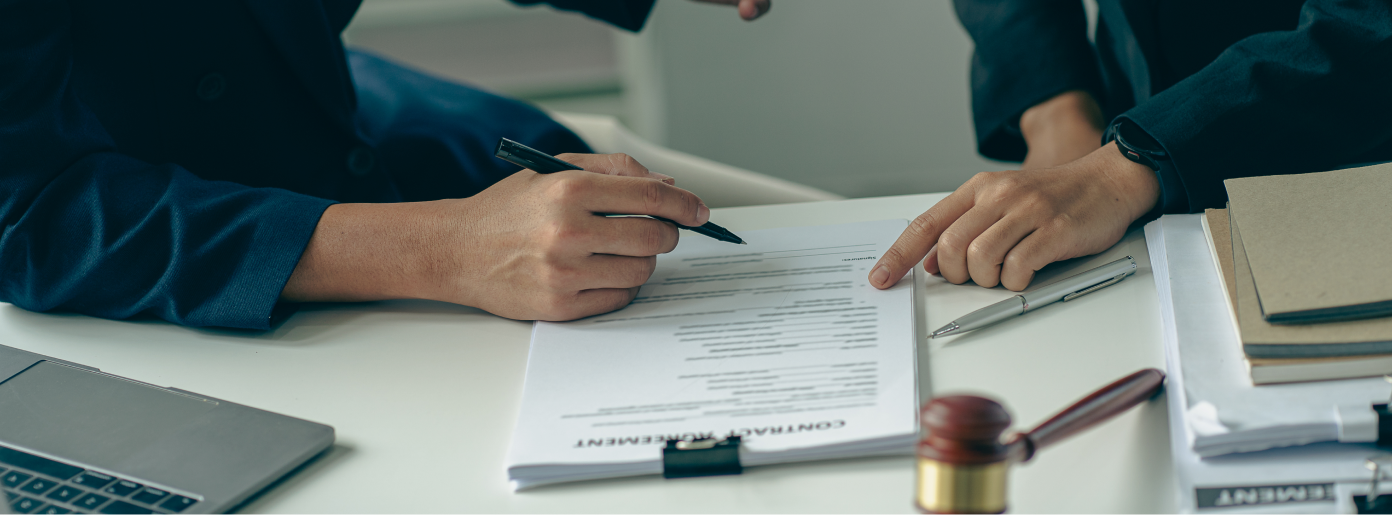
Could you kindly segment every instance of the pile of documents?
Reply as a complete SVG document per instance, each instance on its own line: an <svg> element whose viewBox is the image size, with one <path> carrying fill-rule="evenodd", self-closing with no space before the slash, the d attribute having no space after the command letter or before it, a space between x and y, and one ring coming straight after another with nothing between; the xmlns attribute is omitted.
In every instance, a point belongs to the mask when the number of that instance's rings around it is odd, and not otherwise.
<svg viewBox="0 0 1392 515"><path fill-rule="evenodd" d="M1379 316L1392 295L1392 224L1387 199L1392 196L1392 167L1382 166L1307 175L1228 180L1230 208L1196 215L1168 215L1146 226L1147 243L1159 301L1167 365L1172 449L1179 487L1179 509L1188 512L1232 512L1353 513L1355 496L1367 493L1371 471L1365 468L1368 458L1388 452L1374 444L1390 421L1378 409L1388 403L1392 385L1381 376L1391 372L1392 333L1381 328L1389 319Z"/></svg>
<svg viewBox="0 0 1392 515"><path fill-rule="evenodd" d="M1392 373L1392 289L1392 167L1387 165L1300 175L1243 178L1226 181L1230 201L1229 210L1210 210L1205 217L1205 225L1254 383L1261 384L1373 376Z"/></svg>
<svg viewBox="0 0 1392 515"><path fill-rule="evenodd" d="M1351 494L1368 485L1369 473L1363 459L1383 451L1371 443L1377 439L1377 417L1371 406L1387 401L1392 386L1379 377L1255 386L1249 377L1245 357L1203 226L1204 215L1168 215L1146 226L1147 246L1158 293L1168 374L1166 390L1173 460L1177 475L1177 507L1184 512L1255 509L1262 513L1331 513L1352 512L1346 504Z"/></svg>

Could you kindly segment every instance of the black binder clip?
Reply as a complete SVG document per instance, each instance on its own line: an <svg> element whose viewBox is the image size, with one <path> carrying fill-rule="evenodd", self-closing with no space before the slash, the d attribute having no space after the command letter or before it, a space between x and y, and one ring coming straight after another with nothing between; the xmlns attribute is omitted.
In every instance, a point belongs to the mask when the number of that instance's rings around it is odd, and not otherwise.
<svg viewBox="0 0 1392 515"><path fill-rule="evenodd" d="M732 436L723 440L712 438L693 440L682 440L668 439L663 452L663 478L680 478L723 475L734 475L741 474L743 469L739 456L741 436Z"/></svg>
<svg viewBox="0 0 1392 515"><path fill-rule="evenodd" d="M1392 454L1379 454L1368 457L1365 462L1365 466L1371 471L1371 479L1367 495L1353 496L1353 502L1358 514L1383 514L1392 513L1392 495L1382 495L1380 491L1380 484L1384 475L1392 465Z"/></svg>
<svg viewBox="0 0 1392 515"><path fill-rule="evenodd" d="M1371 504L1368 500L1368 496L1362 495L1355 495L1352 499L1358 514L1387 514L1392 513L1392 496L1384 495L1375 497Z"/></svg>
<svg viewBox="0 0 1392 515"><path fill-rule="evenodd" d="M1386 402L1381 404L1374 404L1372 407L1378 419L1378 437L1376 441L1376 445L1382 447L1392 447L1392 410ZM1392 383L1392 377L1388 377L1388 382Z"/></svg>

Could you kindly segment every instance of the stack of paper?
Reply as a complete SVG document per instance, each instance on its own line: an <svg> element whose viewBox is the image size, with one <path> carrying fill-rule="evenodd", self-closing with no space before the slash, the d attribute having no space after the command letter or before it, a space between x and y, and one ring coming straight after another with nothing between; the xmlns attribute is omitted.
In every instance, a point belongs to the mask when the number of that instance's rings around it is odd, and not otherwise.
<svg viewBox="0 0 1392 515"><path fill-rule="evenodd" d="M868 270L908 225L903 219L855 224L740 232L749 245L739 246L686 235L676 251L659 257L656 271L630 306L616 312L567 323L538 323L534 329L521 405L508 460L508 475L516 489L558 482L660 473L665 440L742 436L741 462L746 466L845 457L911 453L917 436L916 340L911 276L884 292L868 285Z"/></svg>
<svg viewBox="0 0 1392 515"><path fill-rule="evenodd" d="M1203 215L1166 216L1146 226L1147 242L1158 289L1170 377L1182 376L1187 402L1180 412L1194 436L1191 449L1204 457L1325 441L1371 442L1377 439L1376 417L1370 406L1388 400L1392 387L1380 377L1332 381L1256 386L1247 378L1243 354L1218 274L1202 226Z"/></svg>
<svg viewBox="0 0 1392 515"><path fill-rule="evenodd" d="M1159 300L1168 373L1167 392L1173 457L1177 473L1179 509L1186 512L1311 513L1350 513L1349 495L1365 491L1369 476L1362 459L1383 452L1371 443L1377 437L1376 418L1369 406L1386 401L1392 388L1380 378L1254 386L1246 377L1242 350L1228 308L1228 300L1202 225L1203 215L1168 215L1146 226L1147 243Z"/></svg>

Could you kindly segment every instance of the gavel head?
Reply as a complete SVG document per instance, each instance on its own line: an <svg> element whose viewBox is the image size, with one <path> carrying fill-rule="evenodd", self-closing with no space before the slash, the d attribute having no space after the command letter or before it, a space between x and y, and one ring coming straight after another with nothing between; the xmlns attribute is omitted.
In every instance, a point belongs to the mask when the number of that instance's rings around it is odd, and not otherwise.
<svg viewBox="0 0 1392 515"><path fill-rule="evenodd" d="M923 435L918 446L918 509L928 513L1002 513L1006 507L1006 480L1009 463L1007 448L1001 441L1001 434L1011 424L1011 417L999 403L982 397L960 395L936 398L925 405L921 413Z"/></svg>

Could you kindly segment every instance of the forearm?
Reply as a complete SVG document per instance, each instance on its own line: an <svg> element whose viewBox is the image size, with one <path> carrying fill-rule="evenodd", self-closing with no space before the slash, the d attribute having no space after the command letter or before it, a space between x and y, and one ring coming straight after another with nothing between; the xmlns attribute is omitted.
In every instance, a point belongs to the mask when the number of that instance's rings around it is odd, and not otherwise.
<svg viewBox="0 0 1392 515"><path fill-rule="evenodd" d="M1127 224L1141 218L1154 208L1160 197L1160 183L1155 171L1148 166L1131 161L1124 156L1114 141L1090 153L1086 160L1080 159L1077 164L1079 169L1085 170L1089 167L1094 167L1100 176L1111 185L1112 199L1121 209Z"/></svg>
<svg viewBox="0 0 1392 515"><path fill-rule="evenodd" d="M1020 131L1027 141L1038 140L1042 141L1058 133L1058 129L1062 128L1095 133L1098 137L1093 141L1098 141L1099 146L1104 123L1100 108L1090 93L1079 90L1070 90L1025 110L1020 119Z"/></svg>
<svg viewBox="0 0 1392 515"><path fill-rule="evenodd" d="M1087 22L1082 3L1076 0L955 0L958 18L976 43L972 64L971 81L973 115L979 153L987 157L1009 161L1021 161L1026 155L1025 143L1016 130L1024 111L1063 92L1072 90L1103 91L1095 56L1087 37Z"/></svg>
<svg viewBox="0 0 1392 515"><path fill-rule="evenodd" d="M679 240L675 226L647 217L605 217L600 213L624 213L660 216L691 227L706 223L710 213L697 196L669 184L625 155L562 154L558 157L589 170L542 174L518 172L473 197L414 203L334 205L325 211L280 297L292 301L360 301L409 298L437 300L481 308L498 315L521 320L570 320L618 309L629 302L652 273L656 255L671 251Z"/></svg>
<svg viewBox="0 0 1392 515"><path fill-rule="evenodd" d="M1072 90L1057 95L1026 110L1020 118L1020 128L1028 149L1022 169L1046 168L1070 162L1084 156L1100 147L1104 121L1100 108L1091 94L1080 90Z"/></svg>
<svg viewBox="0 0 1392 515"><path fill-rule="evenodd" d="M388 204L335 204L325 211L281 295L282 300L298 302L344 302L429 297L421 286L431 267L427 252L438 245L433 234L440 220L438 202Z"/></svg>

